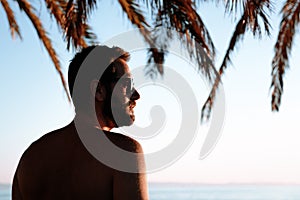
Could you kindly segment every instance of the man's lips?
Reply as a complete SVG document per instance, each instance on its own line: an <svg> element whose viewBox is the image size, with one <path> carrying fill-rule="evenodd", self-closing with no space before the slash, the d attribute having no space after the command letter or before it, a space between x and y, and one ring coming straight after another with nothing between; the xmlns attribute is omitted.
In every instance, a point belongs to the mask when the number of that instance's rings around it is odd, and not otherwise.
<svg viewBox="0 0 300 200"><path fill-rule="evenodd" d="M129 104L129 108L132 109L136 106L136 102L130 102Z"/></svg>

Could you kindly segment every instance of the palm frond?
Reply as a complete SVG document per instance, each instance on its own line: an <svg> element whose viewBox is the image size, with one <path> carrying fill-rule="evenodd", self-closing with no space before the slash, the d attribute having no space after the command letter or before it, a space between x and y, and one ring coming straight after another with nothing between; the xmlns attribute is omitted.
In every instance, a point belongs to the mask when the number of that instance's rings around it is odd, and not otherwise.
<svg viewBox="0 0 300 200"><path fill-rule="evenodd" d="M87 47L87 45L84 39L85 28L85 24L81 21L80 16L79 17L74 4L74 6L72 6L66 14L66 18L69 20L67 20L64 28L66 41L67 41L67 49L69 50L71 45L76 48L81 47Z"/></svg>
<svg viewBox="0 0 300 200"><path fill-rule="evenodd" d="M199 68L211 81L218 74L214 69L214 64L213 62L215 54L215 48L211 38L208 31L201 18L196 11L195 4L190 0L182 1L184 0L175 0L173 1L163 1L160 8L157 13L157 16L154 25L156 29L154 30L155 40L158 40L159 36L163 38L162 42L159 42L161 49L168 47L169 43L174 37L178 37L187 50L190 56L190 58L198 64ZM158 33L162 30L159 29L169 29L172 31L166 31L162 34ZM174 36L174 32L176 33Z"/></svg>
<svg viewBox="0 0 300 200"><path fill-rule="evenodd" d="M237 13L239 5L241 5L239 1L237 0L229 0L225 1L225 12L233 13L233 12Z"/></svg>
<svg viewBox="0 0 300 200"><path fill-rule="evenodd" d="M55 51L52 46L51 42L47 35L45 30L40 20L33 11L34 9L27 0L17 0L18 4L21 10L23 10L29 18L35 28L36 31L39 37L42 41L55 66L56 69L59 74L65 91L68 97L68 98L70 102L70 98L67 87L66 82L62 73L59 60L58 61L57 55Z"/></svg>
<svg viewBox="0 0 300 200"><path fill-rule="evenodd" d="M139 4L135 3L133 0L119 0L119 2L124 12L127 16L131 23L141 29L143 29L147 27L149 27L148 23L147 23L143 14L140 8Z"/></svg>
<svg viewBox="0 0 300 200"><path fill-rule="evenodd" d="M288 0L285 4L282 9L282 19L280 25L280 29L278 35L277 41L275 45L275 54L272 61L272 81L270 89L272 89L272 98L271 102L273 111L278 111L281 103L281 98L283 91L283 78L285 71L285 69L289 67L289 56L291 52L292 47L292 43L294 38L296 26L299 25L300 19L299 21L300 9L300 2L293 0Z"/></svg>
<svg viewBox="0 0 300 200"><path fill-rule="evenodd" d="M157 13L157 11L162 9L163 4L164 0L137 0L136 3L140 5L145 5L145 6L148 10L150 14L150 15L154 20Z"/></svg>
<svg viewBox="0 0 300 200"><path fill-rule="evenodd" d="M147 73L151 74L156 71L163 75L163 65L164 57L169 46L169 43L176 35L187 50L192 60L198 64L200 70L207 76L210 81L217 76L217 72L214 68L214 64L215 48L211 38L201 18L196 11L197 10L195 4L192 0L175 0L171 1L163 0L141 0L137 2L144 3L148 9L149 7L151 17L154 21L154 30L152 30L151 38L148 33L146 37L151 39L149 41L150 47L148 51ZM122 7L125 12L128 12L130 5L136 6L137 4L131 0L120 0L119 2L123 3ZM173 31L162 31L162 29L169 29ZM151 68L156 66L156 70ZM177 35L173 33L177 31ZM134 11L129 13L135 13Z"/></svg>
<svg viewBox="0 0 300 200"><path fill-rule="evenodd" d="M155 70L153 70L151 66L155 66L158 70L160 74L163 74L163 68L164 56L165 54L163 48L159 48L157 47L161 46L151 34L152 33L148 30L149 26L143 14L139 5L135 1L131 0L119 0L119 2L123 10L123 11L127 16L131 23L137 27L144 38L144 39L149 46L148 53L147 69L151 69L146 72L146 75L150 75L151 78L154 78Z"/></svg>
<svg viewBox="0 0 300 200"><path fill-rule="evenodd" d="M12 37L14 38L15 33L22 39L21 33L20 33L18 24L17 23L15 19L15 18L14 14L7 1L5 0L1 0L1 3L4 9L7 16L7 17L9 24Z"/></svg>
<svg viewBox="0 0 300 200"><path fill-rule="evenodd" d="M223 60L220 68L219 69L219 75L222 76L229 63L231 63L231 61L230 57L231 53L235 48L236 44L243 36L246 31L246 21L244 15L243 15L237 24L233 35L230 41L230 43ZM221 78L217 78L214 83L208 98L202 108L201 116L201 120L202 122L208 120L210 117L211 110L215 99L215 95L219 85L221 81Z"/></svg>
<svg viewBox="0 0 300 200"><path fill-rule="evenodd" d="M54 0L56 1L50 0L45 0L45 2L47 6L47 9L51 12L49 13L55 17L55 21L58 23L59 27L63 29L66 20L65 15L65 9L67 4L66 3L64 0Z"/></svg>
<svg viewBox="0 0 300 200"><path fill-rule="evenodd" d="M66 13L68 13L72 8L75 5L77 11L84 21L85 20L86 20L90 14L92 10L94 10L97 6L97 0L65 0L68 1L66 8Z"/></svg>
<svg viewBox="0 0 300 200"><path fill-rule="evenodd" d="M149 45L150 43L150 47L153 47L153 42L151 39L150 31L148 29L149 26L141 10L139 5L132 0L119 0L119 2L122 8L124 13L126 14L128 18L131 22L134 25L138 28L143 36L144 36L145 40Z"/></svg>
<svg viewBox="0 0 300 200"><path fill-rule="evenodd" d="M242 40L245 33L248 29L251 30L252 34L256 37L257 33L260 38L262 34L260 25L258 22L260 18L262 21L267 35L270 35L270 30L271 26L268 19L268 15L265 10L266 7L270 13L272 12L271 3L269 0L255 1L257 0L247 0L243 7L243 14L238 22L236 26L225 55L223 59L222 63L219 69L219 75L222 76L229 63L231 63L231 59L230 57L235 48L237 43ZM201 117L202 122L210 118L210 114L215 99L215 95L221 80L220 78L217 78L214 83L208 98L202 108L202 112ZM230 12L232 11L233 7L237 8L237 1L231 1Z"/></svg>
<svg viewBox="0 0 300 200"><path fill-rule="evenodd" d="M157 72L161 75L165 74L164 73L163 65L165 60L166 53L166 49L156 48L149 48L148 51L148 57L147 64L145 69L146 73L145 74L146 76L150 76L151 79L155 79L157 76Z"/></svg>
<svg viewBox="0 0 300 200"><path fill-rule="evenodd" d="M96 36L91 30L91 28L88 23L88 18L91 13L92 10L96 8L96 5L97 1L95 0L69 0L65 6L64 10L65 14L66 21L62 28L64 31L65 40L67 41L67 49L69 50L71 46L75 48L75 49L81 47L87 47L89 42L89 44L91 44L95 43L97 37Z"/></svg>
<svg viewBox="0 0 300 200"><path fill-rule="evenodd" d="M83 20L86 20L89 15L90 15L91 11L95 9L97 5L96 6L97 1L95 0L77 0L77 4L78 10L79 15L82 16Z"/></svg>

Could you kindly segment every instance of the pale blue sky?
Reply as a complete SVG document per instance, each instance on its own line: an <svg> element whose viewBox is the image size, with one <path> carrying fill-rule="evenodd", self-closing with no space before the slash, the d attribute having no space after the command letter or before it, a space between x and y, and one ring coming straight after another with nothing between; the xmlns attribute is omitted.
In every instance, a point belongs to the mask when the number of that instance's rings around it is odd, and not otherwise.
<svg viewBox="0 0 300 200"><path fill-rule="evenodd" d="M244 41L238 45L239 49L232 54L233 65L225 73L223 79L226 98L226 118L221 138L212 153L205 160L198 160L200 149L206 133L208 125L201 125L198 136L185 156L172 166L156 173L149 174L149 181L219 183L239 182L276 183L300 183L300 134L297 117L300 112L299 102L300 98L298 85L300 72L299 64L300 60L298 56L300 49L296 41L292 58L290 63L291 69L287 71L281 108L279 113L271 113L269 86L271 82L271 61L279 23L278 12L272 15L273 27L272 38L264 37L260 40L254 39L251 34L246 34ZM24 150L35 140L44 134L52 130L63 126L72 120L73 110L65 95L58 75L42 44L37 38L36 34L29 20L13 4L23 37L23 41L11 39L3 10L0 11L3 26L0 30L1 39L0 46L1 50L0 87L1 94L0 137L0 182L10 183L18 161ZM105 1L101 1L96 12L92 18L92 24L100 42L104 42L112 37L132 28L130 24L122 13L118 4ZM220 63L233 30L232 20L224 16L220 4L219 9L213 4L204 3L200 11L216 45L217 51L217 63ZM73 55L73 51L67 52L61 38L57 33L55 22L48 22L43 15L42 17L50 33L65 72L69 62ZM190 67L179 69L176 62L170 58L167 63L187 75L195 86L199 83L199 87L194 88L199 98L199 107L207 97L208 90L205 86L203 77L195 75ZM141 92L148 98L141 99L136 108L137 122L142 123L146 121L140 105L147 105L151 107L149 98L149 91L145 90ZM141 141L145 150L150 150L156 143L160 147L167 144L160 144L156 141L150 142ZM141 64L137 53L129 63L133 69L137 63ZM169 135L164 141L175 136ZM300 40L298 35L294 41ZM160 99L159 95L153 99Z"/></svg>

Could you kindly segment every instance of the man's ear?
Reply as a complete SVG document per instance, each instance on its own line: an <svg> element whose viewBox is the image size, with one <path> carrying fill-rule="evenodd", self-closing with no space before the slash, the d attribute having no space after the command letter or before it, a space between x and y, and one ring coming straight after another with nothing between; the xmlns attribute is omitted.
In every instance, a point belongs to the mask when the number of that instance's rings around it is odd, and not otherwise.
<svg viewBox="0 0 300 200"><path fill-rule="evenodd" d="M100 84L98 80L92 80L90 84L90 88L92 96L98 101L104 101L106 97L106 91L104 86Z"/></svg>

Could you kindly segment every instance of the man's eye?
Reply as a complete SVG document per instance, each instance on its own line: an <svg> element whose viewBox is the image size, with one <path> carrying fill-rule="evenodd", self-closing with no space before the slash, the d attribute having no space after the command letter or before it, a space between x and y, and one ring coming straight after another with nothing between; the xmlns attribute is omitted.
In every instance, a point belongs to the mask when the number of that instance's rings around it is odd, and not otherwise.
<svg viewBox="0 0 300 200"><path fill-rule="evenodd" d="M129 87L130 83L130 81L126 80L124 80L122 84L123 84L124 87Z"/></svg>

